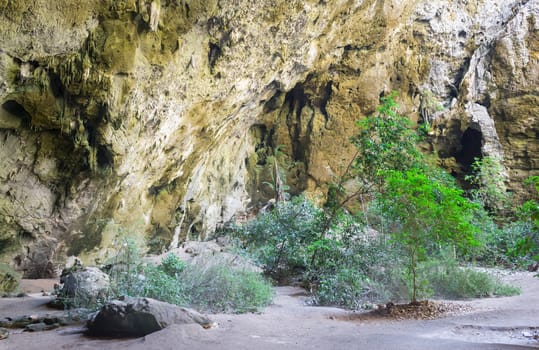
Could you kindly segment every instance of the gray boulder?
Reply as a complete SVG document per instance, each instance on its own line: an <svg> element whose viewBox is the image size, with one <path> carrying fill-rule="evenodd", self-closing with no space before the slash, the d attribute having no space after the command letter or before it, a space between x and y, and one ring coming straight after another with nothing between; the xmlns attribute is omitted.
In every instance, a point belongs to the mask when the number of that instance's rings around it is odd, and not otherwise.
<svg viewBox="0 0 539 350"><path fill-rule="evenodd" d="M110 293L110 280L108 275L96 267L81 267L77 266L63 272L60 281L62 285L57 292L57 297L56 303L62 303L68 307L92 307L107 299L107 297Z"/></svg>
<svg viewBox="0 0 539 350"><path fill-rule="evenodd" d="M96 336L143 336L163 329L173 324L198 324L204 328L211 328L216 324L205 316L196 311L153 299L140 297L138 298L126 298L123 300L114 300L103 306L88 322L88 334Z"/></svg>

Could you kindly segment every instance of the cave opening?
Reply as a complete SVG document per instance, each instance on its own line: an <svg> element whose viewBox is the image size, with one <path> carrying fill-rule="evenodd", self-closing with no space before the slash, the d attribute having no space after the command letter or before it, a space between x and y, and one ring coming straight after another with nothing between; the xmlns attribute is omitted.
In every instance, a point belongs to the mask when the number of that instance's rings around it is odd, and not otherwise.
<svg viewBox="0 0 539 350"><path fill-rule="evenodd" d="M2 104L2 108L6 111L12 115L21 119L26 122L30 122L31 120L31 116L22 105L17 102L13 100L8 100Z"/></svg>
<svg viewBox="0 0 539 350"><path fill-rule="evenodd" d="M285 98L285 103L288 107L287 119L286 120L292 145L292 156L295 161L305 161L307 150L305 136L305 130L302 130L302 118L302 112L304 108L310 102L302 84L298 84L289 92L287 94Z"/></svg>
<svg viewBox="0 0 539 350"><path fill-rule="evenodd" d="M469 173L472 169L472 165L476 159L482 159L482 140L483 136L481 131L471 127L468 127L464 132L461 139L461 143L462 147L460 152L456 155L456 159L462 168L465 173Z"/></svg>
<svg viewBox="0 0 539 350"><path fill-rule="evenodd" d="M97 165L102 169L104 169L112 166L113 164L113 155L111 151L105 146L101 145L99 145L97 149L97 156L96 154Z"/></svg>

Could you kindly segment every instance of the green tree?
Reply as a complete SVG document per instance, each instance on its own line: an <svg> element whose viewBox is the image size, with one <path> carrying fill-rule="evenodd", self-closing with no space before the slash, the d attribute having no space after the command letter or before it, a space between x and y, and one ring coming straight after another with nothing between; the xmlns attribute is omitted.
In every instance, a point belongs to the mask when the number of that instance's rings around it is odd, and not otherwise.
<svg viewBox="0 0 539 350"><path fill-rule="evenodd" d="M352 143L356 148L359 154L353 159L352 171L353 175L372 181L380 178L381 172L388 170L399 170L404 171L412 168L421 166L424 157L417 148L418 136L411 128L411 123L409 119L398 114L398 105L394 99L396 93L382 98L376 114L358 121L359 134L351 138Z"/></svg>
<svg viewBox="0 0 539 350"><path fill-rule="evenodd" d="M448 182L432 176L427 176L422 169L412 169L407 171L390 170L384 172L385 183L384 190L377 196L382 208L393 221L392 237L403 245L406 251L408 260L408 270L412 285L412 302L417 303L418 281L418 263L427 259L427 248L433 244L450 243L463 248L469 245L476 245L475 234L477 230L472 223L474 204L462 196L462 191Z"/></svg>
<svg viewBox="0 0 539 350"><path fill-rule="evenodd" d="M399 106L394 99L397 93L393 93L389 96L381 97L380 104L377 108L377 113L357 121L358 134L351 137L350 142L355 146L356 151L349 163L335 183L330 186L327 206L333 211L331 217L336 216L338 209L342 208L351 201L356 199L363 195L369 194L376 190L383 183L382 171L389 170L405 170L415 167L420 167L425 162L425 158L416 146L419 137L411 128L411 122L407 117L399 115L398 110ZM355 181L357 185L355 191L345 194L344 184L351 180Z"/></svg>
<svg viewBox="0 0 539 350"><path fill-rule="evenodd" d="M350 142L355 146L356 152L339 178L330 187L328 193L328 199L326 203L326 217L318 240L323 241L334 222L344 207L356 200L362 201L381 189L384 181L382 173L387 170L404 170L422 166L426 163L426 159L416 146L419 137L411 128L411 121L398 113L399 105L395 102L396 92L381 98L376 114L367 117L356 122L359 131L357 135L350 138ZM346 191L345 184L350 181L355 183L353 191ZM315 249L311 258L311 264L314 264L319 250Z"/></svg>

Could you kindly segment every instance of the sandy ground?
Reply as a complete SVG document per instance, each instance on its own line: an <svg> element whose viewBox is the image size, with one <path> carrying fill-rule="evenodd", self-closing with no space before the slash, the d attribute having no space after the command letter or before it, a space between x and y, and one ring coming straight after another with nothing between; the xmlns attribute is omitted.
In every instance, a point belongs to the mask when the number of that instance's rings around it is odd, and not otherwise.
<svg viewBox="0 0 539 350"><path fill-rule="evenodd" d="M78 327L65 327L50 331L35 333L15 331L5 340L0 340L0 350L65 349L132 349L136 350L199 349L253 349L257 350L272 349L349 349L407 350L438 349L458 350L463 349L539 349L539 342L530 335L539 334L539 278L534 278L532 273L519 272L505 276L505 280L521 287L523 292L520 296L462 301L457 302L471 306L471 310L463 314L432 320L407 320L401 321L371 318L366 320L353 313L335 308L312 307L304 305L305 295L300 289L289 287L278 288L275 303L259 314L229 315L211 315L219 326L206 331L197 325L183 326L173 326L142 338L117 340L92 338L84 336ZM0 298L0 317L48 312L44 304L49 300L38 293L24 298ZM52 289L53 280L24 281L23 289L31 293Z"/></svg>

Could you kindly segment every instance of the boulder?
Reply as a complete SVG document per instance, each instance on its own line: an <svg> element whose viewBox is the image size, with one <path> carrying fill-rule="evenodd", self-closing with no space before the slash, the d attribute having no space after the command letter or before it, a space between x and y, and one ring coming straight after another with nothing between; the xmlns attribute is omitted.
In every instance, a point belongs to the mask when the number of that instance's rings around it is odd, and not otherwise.
<svg viewBox="0 0 539 350"><path fill-rule="evenodd" d="M203 265L216 261L220 264L223 264L239 270L243 270L255 272L262 272L261 268L248 259L238 254L233 253L231 249L227 249L231 247L231 243L222 238L221 240L205 241L190 241L182 243L180 246L158 256L152 256L145 258L145 261L155 264L159 264L170 254L176 255L181 260L187 263Z"/></svg>
<svg viewBox="0 0 539 350"><path fill-rule="evenodd" d="M142 298L126 298L123 300L115 300L108 303L101 308L88 322L88 334L96 336L143 336L163 329L173 324L198 324L204 328L214 327L215 323L205 316L193 310L181 307L149 298Z"/></svg>
<svg viewBox="0 0 539 350"><path fill-rule="evenodd" d="M76 266L68 270L64 270L60 279L61 286L57 293L58 297L55 303L61 303L65 306L70 307L90 307L106 299L110 292L110 280L108 275L96 267L86 267Z"/></svg>

